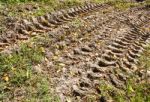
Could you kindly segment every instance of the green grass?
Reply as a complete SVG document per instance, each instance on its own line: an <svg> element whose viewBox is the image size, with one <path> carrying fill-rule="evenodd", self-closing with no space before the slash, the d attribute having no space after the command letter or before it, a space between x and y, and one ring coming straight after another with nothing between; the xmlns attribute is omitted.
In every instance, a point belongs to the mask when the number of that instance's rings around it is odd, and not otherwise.
<svg viewBox="0 0 150 102"><path fill-rule="evenodd" d="M58 0L0 0L1 2L8 3L20 3L33 2L47 2L51 3L56 1Z"/></svg>
<svg viewBox="0 0 150 102"><path fill-rule="evenodd" d="M150 0L144 0L146 1L142 3L130 2L126 0L92 0L93 3L107 3L111 5L117 9L121 10L125 10L129 8L136 7L142 5L150 5Z"/></svg>
<svg viewBox="0 0 150 102"><path fill-rule="evenodd" d="M12 17L23 18L28 18L32 16L40 16L46 14L44 13L52 12L56 10L62 9L69 8L73 6L80 5L82 5L86 2L83 0L65 0L62 2L61 2L58 0L0 0L1 2L0 4L3 5L4 5L9 9L8 14L8 16ZM131 3L127 2L124 0L89 0L90 2L95 3L106 3L110 4L116 8L119 9L123 10L127 9L131 7L139 6L140 5L144 5L148 4L150 2L147 0L146 3L147 4L143 3ZM27 11L24 9L24 5L25 7L29 4L30 4L34 6L37 5L38 9L31 11ZM22 11L22 13L21 11L20 13L18 8L23 8Z"/></svg>
<svg viewBox="0 0 150 102"><path fill-rule="evenodd" d="M99 87L100 93L101 91L100 97L102 96L107 98L105 99L114 100L116 102L150 102L150 87L149 83L146 82L146 79L144 83L138 83L137 84L136 79L132 78L135 76L131 76L133 77L129 78L126 84L125 90L119 90L112 86L107 83L100 81L101 83ZM93 102L92 100L91 102Z"/></svg>
<svg viewBox="0 0 150 102"><path fill-rule="evenodd" d="M127 82L125 93L122 93L118 92L116 96L112 98L117 102L150 102L150 90L149 92L150 87L148 83L135 84L137 83L133 81L134 82L128 81L128 84Z"/></svg>
<svg viewBox="0 0 150 102"><path fill-rule="evenodd" d="M56 100L56 102L58 102L58 98L54 98L55 96L51 94L50 89L50 84L48 80L44 75L36 73L33 69L33 66L36 65L41 62L41 61L44 57L43 51L42 51L40 46L30 46L30 43L26 43L28 44L23 44L20 46L20 50L12 53L11 55L0 54L0 88L0 101L4 101L8 100L12 101L20 99L21 101L23 100L27 100L24 102L35 102L39 101L50 102ZM22 96L17 95L20 91L21 95Z"/></svg>
<svg viewBox="0 0 150 102"><path fill-rule="evenodd" d="M84 4L84 1L80 0L66 0L63 2L58 1L60 0L5 0L7 1L3 0L0 0L0 5L3 5L8 8L8 16L12 17L23 18L28 18L32 16L40 16L46 14L44 13L52 12L56 10L62 9L69 8L76 5L80 5ZM31 11L26 11L25 8L29 6L27 5L31 5L33 6L38 5L35 7L38 7L38 9ZM21 13L20 11L21 9Z"/></svg>

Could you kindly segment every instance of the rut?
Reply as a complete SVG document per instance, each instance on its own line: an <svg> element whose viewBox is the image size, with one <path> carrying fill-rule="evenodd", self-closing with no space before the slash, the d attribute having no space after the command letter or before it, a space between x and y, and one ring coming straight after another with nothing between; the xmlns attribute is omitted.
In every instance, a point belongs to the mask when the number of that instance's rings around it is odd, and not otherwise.
<svg viewBox="0 0 150 102"><path fill-rule="evenodd" d="M106 5L96 4L88 4L84 6L79 6L71 8L66 10L62 10L57 12L48 13L42 16L36 17L32 17L29 19L24 19L20 21L16 21L15 23L9 24L10 25L9 29L11 30L1 35L0 36L0 50L2 51L9 46L10 46L18 42L19 41L23 40L27 40L34 36L37 36L37 33L43 33L54 30L54 29L59 27L61 25L67 22L72 20L73 19L78 16L84 15L93 11L95 11L95 10L105 6Z"/></svg>
<svg viewBox="0 0 150 102"><path fill-rule="evenodd" d="M97 99L100 100L101 88L99 88L100 85L105 83L106 84L110 85L115 88L121 90L125 89L125 85L127 80L130 76L130 75L134 75L138 69L137 64L139 64L138 59L143 51L143 47L147 45L149 42L149 38L150 34L149 31L143 31L141 28L147 23L149 23L149 12L143 13L146 12L139 9L131 11L120 13L120 15L117 15L109 21L105 21L108 22L105 24L110 24L119 28L115 31L110 30L101 35L101 32L97 34L102 37L100 39L96 34L92 36L92 40L85 42L84 41L80 43L81 44L77 46L77 48L71 50L68 55L64 56L63 59L63 63L67 64L67 65L64 69L62 76L58 78L54 78L54 83L57 79L57 84L56 91L59 95L61 97L61 101L63 102L67 100L68 99L72 99L70 100L74 101L78 99L78 101L87 101L86 98L87 97L91 95L96 95L100 98ZM101 31L101 29L100 28L96 28L96 30ZM113 25L114 21L117 22L116 25ZM115 26L119 24L119 27ZM97 43L99 39L100 43ZM105 25L104 21L102 24ZM91 34L95 32L90 32ZM67 61L71 63L68 64ZM112 28L114 27L109 27ZM110 32L112 33L107 33ZM74 97L73 99L71 98Z"/></svg>
<svg viewBox="0 0 150 102"><path fill-rule="evenodd" d="M51 38L53 38L53 44L58 46L67 45L67 48L63 51L62 51L57 60L52 59L52 58L57 50L52 51L53 47L49 45L50 49L46 53L47 61L40 65L40 68L46 71L44 73L50 76L51 83L54 83L55 91L60 97L62 102L70 100L74 102L79 101L83 102L87 102L86 98L92 95L97 96L97 101L100 101L101 97L99 96L102 91L100 85L105 84L109 85L117 90L124 90L127 79L132 75L137 75L136 73L138 70L138 59L143 51L145 46L149 43L149 31L142 30L149 24L149 12L144 8L134 8L124 12L113 12L113 11L105 13L99 10L95 13L91 14L86 17L83 17L82 20L85 24L79 28L75 28L71 26L71 25L67 27L67 30L64 28L57 29L57 31L51 32L49 33ZM56 70L52 71L54 69L58 67L57 63L60 63L62 67L60 74L53 75L52 73L56 73ZM58 37L62 34L68 36L61 40Z"/></svg>

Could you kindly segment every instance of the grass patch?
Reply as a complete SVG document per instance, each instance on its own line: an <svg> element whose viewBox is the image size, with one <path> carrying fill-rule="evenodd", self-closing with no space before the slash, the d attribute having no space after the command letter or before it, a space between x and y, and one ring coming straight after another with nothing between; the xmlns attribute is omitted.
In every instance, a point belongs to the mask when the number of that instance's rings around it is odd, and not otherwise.
<svg viewBox="0 0 150 102"><path fill-rule="evenodd" d="M46 77L41 74L37 74L33 69L33 66L41 62L41 61L44 57L44 54L40 46L29 46L29 44L22 44L19 51L14 52L10 55L5 55L1 54L0 57L0 88L1 86L0 93L0 101L21 101L26 100L23 102L35 102L40 101L44 102L48 101L49 102L52 100L56 100L56 102L58 102L58 100L55 96L51 94L50 89L50 87L48 79L46 79Z"/></svg>
<svg viewBox="0 0 150 102"><path fill-rule="evenodd" d="M126 85L125 90L119 90L112 86L104 82L101 82L101 85L99 87L100 93L101 91L100 97L105 97L106 99L113 100L116 102L150 102L150 88L149 83L146 83L146 81L143 83L139 83L137 84L136 80L132 77L133 78L129 78L127 81Z"/></svg>
<svg viewBox="0 0 150 102"><path fill-rule="evenodd" d="M148 0L144 1L146 2L140 3L135 2L124 0L93 0L90 2L97 3L107 3L111 5L117 9L121 10L125 10L129 8L135 7L143 5L150 5L150 1Z"/></svg>
<svg viewBox="0 0 150 102"><path fill-rule="evenodd" d="M133 7L139 6L139 4L137 3L131 3L124 1L119 1L121 0L114 2L112 2L112 5L114 5L114 7L118 9L123 10Z"/></svg>
<svg viewBox="0 0 150 102"><path fill-rule="evenodd" d="M7 13L7 15L11 17L24 18L28 18L32 16L40 16L46 14L44 13L52 12L56 10L68 8L70 8L70 7L84 4L84 1L80 0L66 0L62 2L61 2L58 0L8 0L4 1L6 0L1 0L0 3L0 5L4 5L4 7L8 9L6 10L5 8L5 13L6 11ZM27 10L27 9L31 9L32 10ZM4 11L4 10L3 9L2 13ZM35 8L37 9L34 9Z"/></svg>
<svg viewBox="0 0 150 102"><path fill-rule="evenodd" d="M23 70L24 73L24 70L26 74L23 74L23 75L19 82L14 81L16 80L11 80L13 82L20 83L24 80L29 77L31 69L31 66L35 64L39 63L43 56L39 49L37 48L33 49L28 47L28 45L24 44L20 46L22 47L21 48L19 52L16 52L10 55L2 55L1 53L0 58L0 63L1 61L0 65L1 69L0 70L0 75L9 74L11 78L14 77L15 79L19 78L16 76L20 75L16 72L20 71L21 74ZM14 71L14 74L11 74L11 71Z"/></svg>
<svg viewBox="0 0 150 102"><path fill-rule="evenodd" d="M141 62L139 66L141 66L141 67L146 69L144 70L150 70L150 45L146 47L144 52L140 58L140 62Z"/></svg>
<svg viewBox="0 0 150 102"><path fill-rule="evenodd" d="M81 5L85 4L85 1L83 0L65 0L60 2L59 0L1 0L1 5L6 5L4 6L8 9L4 11L9 13L7 15L11 17L24 18L28 18L32 16L40 16L45 14L46 13L55 11L61 9L69 8L73 6ZM138 3L128 2L125 0L89 0L89 2L96 3L106 3L110 4L116 8L119 9L123 10L128 9L128 8L137 6L141 5L145 5L149 3L149 1L148 0L144 3ZM37 9L30 10L26 10L26 8L30 7L29 8L31 7L36 8L37 6Z"/></svg>
<svg viewBox="0 0 150 102"><path fill-rule="evenodd" d="M149 92L150 87L148 83L135 84L137 83L131 79L129 80L128 81L126 85L126 88L125 93L122 93L118 92L116 96L112 98L117 102L149 102L150 100L150 95L149 97L150 93L150 90Z"/></svg>

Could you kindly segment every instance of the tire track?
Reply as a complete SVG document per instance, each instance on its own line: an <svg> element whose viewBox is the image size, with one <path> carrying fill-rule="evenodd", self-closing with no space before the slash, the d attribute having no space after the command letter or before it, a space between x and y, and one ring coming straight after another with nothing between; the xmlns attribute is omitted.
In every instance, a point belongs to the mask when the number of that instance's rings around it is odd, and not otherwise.
<svg viewBox="0 0 150 102"><path fill-rule="evenodd" d="M50 80L54 83L56 88L56 92L60 97L62 102L64 102L69 99L72 101L78 100L81 101L86 101L86 97L92 95L99 96L102 90L98 87L102 84L101 80L105 82L113 87L118 90L122 90L125 89L125 85L127 80L129 76L135 73L138 69L136 65L138 64L138 59L140 55L143 51L143 47L148 43L150 34L148 32L141 30L144 26L149 24L149 12L142 9L133 9L130 11L116 13L112 11L111 13L105 14L100 14L99 10L92 18L90 13L88 17L83 19L88 26L81 28L77 28L81 31L75 31L70 26L66 28L61 28L64 23L70 21L78 15L82 16L82 14L101 8L101 4L96 5L90 5L79 7L72 8L67 10L64 10L50 14L47 14L43 16L27 20L23 20L17 23L14 29L18 33L7 33L7 35L1 35L0 40L1 41L0 46L2 50L11 43L16 43L17 40L26 40L33 36L43 33L47 32L52 39L53 45L48 45L52 51L51 52L55 53L56 49L52 46L65 44L69 47L62 54L59 58L62 59L56 61L48 57L50 57L47 53L47 58L49 58L47 66L42 63L42 67L49 69L56 66L50 66L54 63L54 65L61 61L64 65L65 63L65 68L63 68L60 76L56 76ZM61 34L66 34L66 39L62 43ZM74 36L70 36L74 33L80 34L77 38L73 39ZM55 55L51 55L52 58ZM49 74L47 69L47 73L45 74Z"/></svg>
<svg viewBox="0 0 150 102"><path fill-rule="evenodd" d="M149 21L149 18L147 17L144 19L136 19L136 23L132 23L132 19L129 17L125 17L123 14L124 19L124 23L128 26L127 30L126 28L123 29L127 32L120 32L118 33L122 33L114 39L110 39L108 44L106 44L104 48L100 49L102 53L98 53L98 55L96 55L96 58L90 57L90 59L94 59L94 63L92 60L87 60L86 55L88 55L93 50L88 46L87 48L87 46L83 48L82 47L77 50L75 50L75 53L76 59L80 60L82 58L85 63L81 61L77 62L75 65L71 65L71 67L66 69L69 71L67 71L63 74L58 82L60 83L56 89L60 96L62 100L63 101L64 101L68 98L74 96L79 98L79 100L82 101L79 97L83 98L89 95L98 95L98 93L102 91L98 88L96 87L100 85L100 80L104 80L108 83L114 87L118 89L125 89L125 84L129 75L133 74L136 72L137 68L138 59L140 55L144 49L143 48L148 40L148 39L150 35L148 32L145 32L141 31L141 28L146 21ZM66 73L70 73L72 70L76 70L76 74L74 75L75 76L66 74ZM142 12L138 11L132 15L134 15L137 13L143 13ZM80 57L76 56L80 55ZM75 100L77 99L72 99Z"/></svg>
<svg viewBox="0 0 150 102"><path fill-rule="evenodd" d="M38 35L36 34L39 33L43 33L54 30L54 29L63 24L69 21L71 21L76 17L80 15L86 14L96 10L105 6L106 5L96 4L88 4L84 6L80 6L72 8L65 10L63 10L56 12L49 13L44 15L45 16L35 17L30 17L32 18L28 20L24 19L15 23L16 24L12 24L11 28L12 30L4 34L0 35L0 49L2 50L9 46L10 45L16 43L17 41L24 40L28 40L30 37Z"/></svg>

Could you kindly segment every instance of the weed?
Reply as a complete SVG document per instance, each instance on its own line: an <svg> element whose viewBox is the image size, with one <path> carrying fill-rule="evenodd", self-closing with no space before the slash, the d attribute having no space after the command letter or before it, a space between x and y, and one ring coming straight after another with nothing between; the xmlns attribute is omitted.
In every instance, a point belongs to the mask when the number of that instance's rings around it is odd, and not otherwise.
<svg viewBox="0 0 150 102"><path fill-rule="evenodd" d="M114 97L112 98L118 102L149 102L150 100L150 95L149 97L150 91L147 90L150 88L148 84L146 83L139 84L135 84L135 82L132 82L131 84L130 80L127 85L126 89L125 93L126 91L126 94L119 93Z"/></svg>
<svg viewBox="0 0 150 102"><path fill-rule="evenodd" d="M83 25L80 19L76 19L72 22L73 26L75 26L77 28L82 27L80 26L84 26Z"/></svg>

